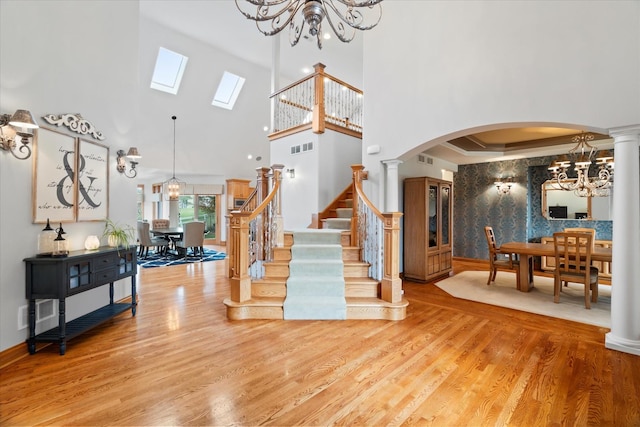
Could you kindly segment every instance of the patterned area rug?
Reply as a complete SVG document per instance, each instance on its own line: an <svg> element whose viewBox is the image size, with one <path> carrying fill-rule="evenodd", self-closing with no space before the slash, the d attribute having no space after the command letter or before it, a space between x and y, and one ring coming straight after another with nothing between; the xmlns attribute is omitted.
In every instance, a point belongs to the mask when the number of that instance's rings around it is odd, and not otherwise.
<svg viewBox="0 0 640 427"><path fill-rule="evenodd" d="M146 259L138 258L138 265L145 268L170 266L219 260L224 260L226 257L226 253L205 248L202 259L190 255L185 258L169 254L165 256L160 255L150 250Z"/></svg>

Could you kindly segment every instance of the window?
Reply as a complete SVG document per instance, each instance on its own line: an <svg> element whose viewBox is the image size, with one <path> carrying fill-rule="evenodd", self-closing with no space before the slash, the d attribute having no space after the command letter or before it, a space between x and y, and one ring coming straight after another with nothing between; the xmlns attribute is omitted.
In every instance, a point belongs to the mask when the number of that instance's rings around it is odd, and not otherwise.
<svg viewBox="0 0 640 427"><path fill-rule="evenodd" d="M225 71L217 89L215 96L212 102L212 105L230 110L232 110L246 79Z"/></svg>
<svg viewBox="0 0 640 427"><path fill-rule="evenodd" d="M186 66L188 58L180 54L161 47L160 46L150 87L157 90L173 94L177 94Z"/></svg>

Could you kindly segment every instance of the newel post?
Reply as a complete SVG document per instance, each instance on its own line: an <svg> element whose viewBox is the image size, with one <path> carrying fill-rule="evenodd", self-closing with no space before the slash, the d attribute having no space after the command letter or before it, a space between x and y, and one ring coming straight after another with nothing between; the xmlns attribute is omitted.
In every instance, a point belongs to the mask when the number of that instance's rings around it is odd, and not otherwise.
<svg viewBox="0 0 640 427"><path fill-rule="evenodd" d="M383 213L384 219L383 228L384 226L383 243L384 241L383 278L381 284L381 296L384 301L392 303L397 303L402 301L402 281L399 275L399 267L400 219L403 214L399 212Z"/></svg>
<svg viewBox="0 0 640 427"><path fill-rule="evenodd" d="M251 212L238 211L232 213L230 227L231 231L231 235L229 239L233 249L233 256L230 256L229 260L232 276L230 280L231 294L231 301L236 302L243 302L251 299L251 278L249 274L249 218Z"/></svg>
<svg viewBox="0 0 640 427"><path fill-rule="evenodd" d="M364 165L351 165L352 171L353 180L352 197L352 209L351 232L351 246L358 246L358 225L359 198L357 189L361 189L363 175Z"/></svg>
<svg viewBox="0 0 640 427"><path fill-rule="evenodd" d="M284 225L282 213L282 172L284 168L284 164L274 164L272 166L273 174L272 181L273 179L272 188L278 188L274 203L275 201L275 221L276 233L275 240L276 238L275 246L280 247L284 247Z"/></svg>
<svg viewBox="0 0 640 427"><path fill-rule="evenodd" d="M314 84L315 94L313 110L312 131L315 133L324 133L325 129L325 113L324 90L324 80L325 76L324 72L325 64L319 63L314 66L315 71Z"/></svg>

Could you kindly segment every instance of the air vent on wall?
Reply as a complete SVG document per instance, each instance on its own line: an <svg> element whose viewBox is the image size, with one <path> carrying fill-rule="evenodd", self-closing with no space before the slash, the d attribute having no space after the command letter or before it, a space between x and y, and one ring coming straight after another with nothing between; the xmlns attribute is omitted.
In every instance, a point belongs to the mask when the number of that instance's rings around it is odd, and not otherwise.
<svg viewBox="0 0 640 427"><path fill-rule="evenodd" d="M297 145L293 146L290 147L290 154L298 154L302 152L312 151L313 149L313 142L309 142L301 145Z"/></svg>
<svg viewBox="0 0 640 427"><path fill-rule="evenodd" d="M433 163L433 158L427 156L423 154L418 154L417 158L417 162L421 164L427 164L432 165Z"/></svg>

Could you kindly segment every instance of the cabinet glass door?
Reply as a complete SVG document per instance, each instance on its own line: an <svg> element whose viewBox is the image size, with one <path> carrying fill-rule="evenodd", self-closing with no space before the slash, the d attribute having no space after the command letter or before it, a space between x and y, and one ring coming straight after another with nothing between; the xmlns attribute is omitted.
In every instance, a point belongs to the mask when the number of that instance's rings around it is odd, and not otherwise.
<svg viewBox="0 0 640 427"><path fill-rule="evenodd" d="M449 234L450 221L449 214L450 210L449 206L450 202L450 190L449 186L442 186L441 191L441 201L442 223L442 234L441 238L442 240L442 245L447 245L450 243L449 240L450 232Z"/></svg>
<svg viewBox="0 0 640 427"><path fill-rule="evenodd" d="M439 189L437 185L429 185L429 198L428 202L429 212L428 220L429 238L429 247L437 247L438 243L438 193Z"/></svg>

